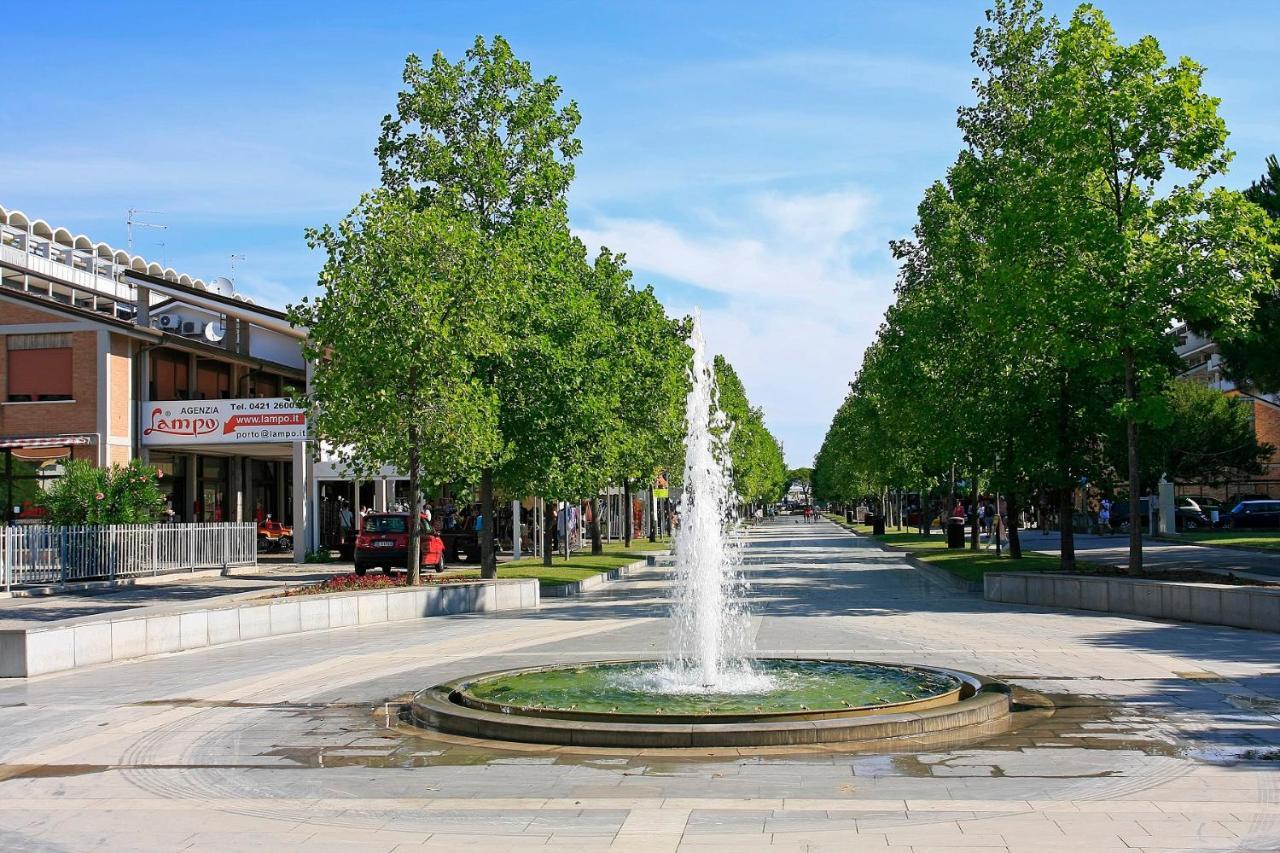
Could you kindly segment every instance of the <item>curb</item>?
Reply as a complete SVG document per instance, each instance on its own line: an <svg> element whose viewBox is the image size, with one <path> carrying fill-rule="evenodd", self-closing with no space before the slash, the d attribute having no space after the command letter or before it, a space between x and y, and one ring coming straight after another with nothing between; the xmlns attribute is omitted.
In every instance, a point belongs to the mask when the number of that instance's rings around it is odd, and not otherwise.
<svg viewBox="0 0 1280 853"><path fill-rule="evenodd" d="M1229 544L1221 544L1209 541L1200 542L1174 538L1165 536L1149 537L1155 541L1196 547L1220 548L1230 550L1275 556L1280 559L1280 548L1271 548L1256 546Z"/></svg>
<svg viewBox="0 0 1280 853"><path fill-rule="evenodd" d="M664 555L658 552L633 562L577 581L541 588L541 598L562 598L575 597L593 591L606 584L622 579L636 569L657 565L656 558Z"/></svg>

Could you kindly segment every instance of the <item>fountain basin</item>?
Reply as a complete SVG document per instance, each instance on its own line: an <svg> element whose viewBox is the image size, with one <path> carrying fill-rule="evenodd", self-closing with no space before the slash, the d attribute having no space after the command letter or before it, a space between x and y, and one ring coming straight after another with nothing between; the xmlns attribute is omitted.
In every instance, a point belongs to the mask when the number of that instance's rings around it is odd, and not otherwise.
<svg viewBox="0 0 1280 853"><path fill-rule="evenodd" d="M414 695L410 712L416 724L452 734L488 739L575 746L653 748L795 745L886 740L958 730L1007 718L1011 707L1008 686L973 674L941 668L829 659L757 658L755 665L778 681L778 690L747 694L654 694L626 688L628 674L641 676L662 664L654 660L604 661L488 672L434 686Z"/></svg>

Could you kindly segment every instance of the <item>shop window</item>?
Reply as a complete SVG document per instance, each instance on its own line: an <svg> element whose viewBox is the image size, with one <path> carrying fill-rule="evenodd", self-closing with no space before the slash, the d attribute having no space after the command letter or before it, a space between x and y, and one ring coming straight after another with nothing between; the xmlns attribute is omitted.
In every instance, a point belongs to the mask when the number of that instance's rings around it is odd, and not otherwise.
<svg viewBox="0 0 1280 853"><path fill-rule="evenodd" d="M224 362L208 360L198 360L196 370L196 399L228 399L231 395L231 370L230 365Z"/></svg>
<svg viewBox="0 0 1280 853"><path fill-rule="evenodd" d="M71 458L71 448L66 446L45 448L17 448L0 452L0 498L5 501L4 512L1 516L6 522L19 521L39 521L45 517L45 511L39 506L41 497L63 473L65 462Z"/></svg>
<svg viewBox="0 0 1280 853"><path fill-rule="evenodd" d="M151 361L150 399L159 401L170 400L190 400L190 367L188 354L173 350L160 349L152 352Z"/></svg>
<svg viewBox="0 0 1280 853"><path fill-rule="evenodd" d="M49 334L20 334L7 336L7 401L12 402L43 402L73 400L71 335L67 333Z"/></svg>

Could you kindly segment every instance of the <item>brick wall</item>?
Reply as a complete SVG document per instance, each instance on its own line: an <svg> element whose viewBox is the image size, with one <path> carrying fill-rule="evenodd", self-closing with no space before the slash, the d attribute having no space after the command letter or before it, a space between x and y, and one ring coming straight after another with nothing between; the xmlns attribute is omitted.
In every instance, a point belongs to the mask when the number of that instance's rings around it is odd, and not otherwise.
<svg viewBox="0 0 1280 853"><path fill-rule="evenodd" d="M97 429L96 415L98 394L97 371L97 332L73 332L72 337L73 360L72 364L74 400L65 402L11 404L4 402L7 398L7 343L4 335L0 335L0 435L36 436L69 433L95 433ZM66 318L6 301L3 314L5 323L25 324L66 322Z"/></svg>
<svg viewBox="0 0 1280 853"><path fill-rule="evenodd" d="M131 354L131 343L127 337L112 334L111 338L110 351L108 358L108 380L110 384L110 396L109 431L112 437L127 439L130 435L132 367Z"/></svg>
<svg viewBox="0 0 1280 853"><path fill-rule="evenodd" d="M1253 401L1254 411L1255 433L1258 441L1270 444L1275 448L1270 460L1268 476L1280 476L1280 408L1263 402Z"/></svg>

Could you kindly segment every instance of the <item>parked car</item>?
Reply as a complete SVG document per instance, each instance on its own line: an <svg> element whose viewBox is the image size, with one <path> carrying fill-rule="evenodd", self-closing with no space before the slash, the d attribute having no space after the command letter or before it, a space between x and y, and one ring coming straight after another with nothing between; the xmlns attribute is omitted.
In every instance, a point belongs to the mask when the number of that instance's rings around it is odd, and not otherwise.
<svg viewBox="0 0 1280 853"><path fill-rule="evenodd" d="M1130 520L1130 503L1126 500L1118 500L1113 503L1110 518L1110 525L1114 531L1127 531ZM1138 521L1143 524L1147 523L1151 498L1147 497L1141 497L1138 511L1139 515Z"/></svg>
<svg viewBox="0 0 1280 853"><path fill-rule="evenodd" d="M1229 517L1229 526L1234 529L1273 529L1280 528L1280 500L1251 500L1239 502L1232 510Z"/></svg>
<svg viewBox="0 0 1280 853"><path fill-rule="evenodd" d="M1197 501L1187 496L1180 496L1175 499L1175 525L1177 530L1193 531L1212 528L1213 524L1212 518Z"/></svg>
<svg viewBox="0 0 1280 853"><path fill-rule="evenodd" d="M257 533L258 551L265 551L277 550L286 551L293 549L293 528L268 519L258 523Z"/></svg>
<svg viewBox="0 0 1280 853"><path fill-rule="evenodd" d="M1248 501L1265 501L1274 499L1270 495L1258 493L1241 493L1230 497L1223 508L1230 512L1239 504Z"/></svg>
<svg viewBox="0 0 1280 853"><path fill-rule="evenodd" d="M356 575L364 575L369 568L381 568L389 575L395 568L408 569L409 513L401 512L369 513L361 521L361 527L355 541L354 558ZM445 567L445 543L422 515L419 519L421 536L420 551L420 565L425 569L442 572Z"/></svg>
<svg viewBox="0 0 1280 853"><path fill-rule="evenodd" d="M1218 513L1217 527L1223 525L1230 509L1235 504L1226 504L1217 498L1201 495L1184 495L1178 497L1179 501L1186 499L1195 503L1203 513L1212 520L1214 511Z"/></svg>

